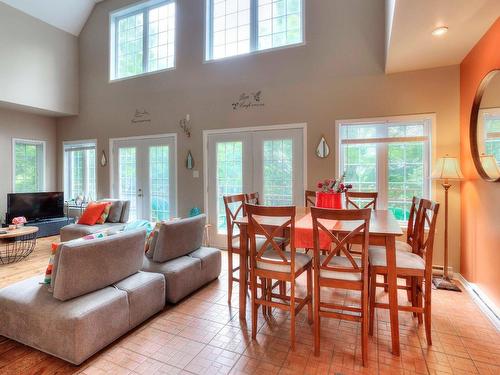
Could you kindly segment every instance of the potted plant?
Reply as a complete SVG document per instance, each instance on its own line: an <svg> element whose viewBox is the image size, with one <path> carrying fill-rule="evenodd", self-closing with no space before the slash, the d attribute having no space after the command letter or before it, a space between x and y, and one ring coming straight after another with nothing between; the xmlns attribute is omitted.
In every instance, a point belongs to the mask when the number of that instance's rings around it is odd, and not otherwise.
<svg viewBox="0 0 500 375"><path fill-rule="evenodd" d="M344 205L343 202L345 201L344 197L344 193L351 189L353 185L344 183L345 177L345 173L338 179L327 179L318 182L317 187L320 190L316 192L316 206L323 208L342 209Z"/></svg>

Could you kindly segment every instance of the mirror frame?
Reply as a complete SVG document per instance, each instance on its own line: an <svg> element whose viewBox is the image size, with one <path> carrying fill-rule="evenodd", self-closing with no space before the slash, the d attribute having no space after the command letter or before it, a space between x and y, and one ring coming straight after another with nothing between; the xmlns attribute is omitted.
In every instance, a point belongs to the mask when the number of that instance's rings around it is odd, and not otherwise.
<svg viewBox="0 0 500 375"><path fill-rule="evenodd" d="M482 80L477 89L471 112L469 129L470 147L473 161L477 171L483 180L490 182L500 182L500 177L496 179L489 176L483 168L481 162L478 148L477 125L481 101L484 93L490 82L496 74L500 74L500 69L494 69L485 75Z"/></svg>

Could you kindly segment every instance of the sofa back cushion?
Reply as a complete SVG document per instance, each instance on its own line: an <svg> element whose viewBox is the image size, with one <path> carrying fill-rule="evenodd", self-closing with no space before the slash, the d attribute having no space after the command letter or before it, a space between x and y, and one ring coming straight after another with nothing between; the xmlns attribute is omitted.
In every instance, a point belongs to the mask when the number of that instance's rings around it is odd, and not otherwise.
<svg viewBox="0 0 500 375"><path fill-rule="evenodd" d="M129 220L130 201L126 200L112 199L103 199L98 202L107 202L111 203L109 214L106 221L112 223L125 223Z"/></svg>
<svg viewBox="0 0 500 375"><path fill-rule="evenodd" d="M201 247L203 238L204 228L206 221L206 217L204 214L193 217L184 219L161 223L152 259L156 262L163 262L183 256Z"/></svg>
<svg viewBox="0 0 500 375"><path fill-rule="evenodd" d="M80 241L64 243L56 252L52 277L53 296L57 299L64 301L82 295L101 289L125 278L139 271L142 265L144 253L145 230L134 230L134 231L119 233L113 236L86 241Z"/></svg>

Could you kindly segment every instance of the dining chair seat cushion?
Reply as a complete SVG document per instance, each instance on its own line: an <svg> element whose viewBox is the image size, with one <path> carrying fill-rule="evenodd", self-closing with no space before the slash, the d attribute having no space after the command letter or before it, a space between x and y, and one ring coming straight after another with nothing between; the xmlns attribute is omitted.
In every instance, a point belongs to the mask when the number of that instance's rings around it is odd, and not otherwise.
<svg viewBox="0 0 500 375"><path fill-rule="evenodd" d="M351 281L362 281L362 272L342 272L330 270L320 269L320 277L324 278L340 280ZM328 265L331 267L341 267L352 268L352 265L348 258L343 256L333 256ZM354 258L356 263L359 267L363 266L360 258ZM320 255L320 264L322 264L328 255Z"/></svg>
<svg viewBox="0 0 500 375"><path fill-rule="evenodd" d="M425 263L424 259L416 254L403 250L396 250L396 267L400 269L408 269L425 270ZM384 247L378 246L371 246L369 249L369 261L372 266L379 267L387 267L386 258L386 251Z"/></svg>
<svg viewBox="0 0 500 375"><path fill-rule="evenodd" d="M267 239L263 236L256 235L256 248L259 249L263 246L266 240ZM237 249L236 250L240 249L240 238L240 236L233 237L232 244L233 249ZM278 245L283 244L286 240L285 238L277 237L273 239ZM269 246L271 246L270 243Z"/></svg>
<svg viewBox="0 0 500 375"><path fill-rule="evenodd" d="M403 251L412 252L412 247L407 242L403 241L398 241L397 239L396 244L396 249L400 251Z"/></svg>
<svg viewBox="0 0 500 375"><path fill-rule="evenodd" d="M257 261L257 269L269 270L278 272L291 273L291 265L281 264L276 264L259 261ZM312 256L308 254L295 252L295 272L305 266L312 261ZM263 258L277 261L282 259L274 249L269 249L263 254ZM284 254L287 260L291 260L291 253L288 251L283 251Z"/></svg>

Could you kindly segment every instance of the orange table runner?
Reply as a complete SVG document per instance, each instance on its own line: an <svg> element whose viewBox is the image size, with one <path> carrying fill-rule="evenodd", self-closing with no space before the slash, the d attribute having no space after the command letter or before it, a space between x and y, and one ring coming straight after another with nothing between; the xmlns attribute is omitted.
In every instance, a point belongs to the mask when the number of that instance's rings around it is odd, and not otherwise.
<svg viewBox="0 0 500 375"><path fill-rule="evenodd" d="M311 214L308 214L302 218L295 223L295 247L298 248L312 249L314 246L313 238L313 234L312 219ZM328 234L321 230L319 231L320 249L329 250L330 248L331 241ZM327 228L333 228L337 222L333 220L321 220L321 223Z"/></svg>

